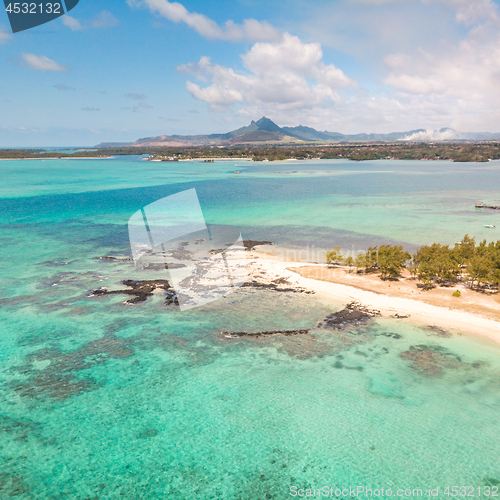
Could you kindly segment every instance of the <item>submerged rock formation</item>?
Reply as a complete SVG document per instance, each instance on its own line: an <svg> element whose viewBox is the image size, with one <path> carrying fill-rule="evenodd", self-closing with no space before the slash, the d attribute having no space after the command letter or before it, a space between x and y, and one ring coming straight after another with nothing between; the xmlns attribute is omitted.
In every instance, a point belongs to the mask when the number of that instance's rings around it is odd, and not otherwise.
<svg viewBox="0 0 500 500"><path fill-rule="evenodd" d="M456 369L462 366L462 359L455 354L440 346L416 345L412 345L408 350L401 353L400 357L405 360L410 362L412 368L422 375L429 377L443 377L445 369Z"/></svg>

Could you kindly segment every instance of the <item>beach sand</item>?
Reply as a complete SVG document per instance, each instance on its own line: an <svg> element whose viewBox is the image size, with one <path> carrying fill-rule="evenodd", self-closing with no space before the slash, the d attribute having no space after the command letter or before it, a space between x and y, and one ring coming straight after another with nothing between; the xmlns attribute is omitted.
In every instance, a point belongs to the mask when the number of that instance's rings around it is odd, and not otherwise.
<svg viewBox="0 0 500 500"><path fill-rule="evenodd" d="M253 251L247 254L253 265L261 267L268 274L283 277L300 287L314 291L323 296L346 304L355 300L370 308L380 310L382 317L408 316L411 321L489 338L500 344L500 296L496 294L483 294L469 289L462 285L458 285L452 288L439 288L428 291L421 291L416 286L417 282L406 277L398 281L383 281L376 275L356 275L343 268L328 269L325 265L297 262L286 262L264 253ZM461 291L462 297L453 297L452 293L457 289Z"/></svg>

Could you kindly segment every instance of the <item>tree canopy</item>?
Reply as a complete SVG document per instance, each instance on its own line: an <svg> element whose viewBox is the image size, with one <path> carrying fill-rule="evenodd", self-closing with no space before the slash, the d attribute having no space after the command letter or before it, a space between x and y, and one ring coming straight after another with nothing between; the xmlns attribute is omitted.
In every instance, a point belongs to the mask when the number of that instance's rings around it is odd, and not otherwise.
<svg viewBox="0 0 500 500"><path fill-rule="evenodd" d="M452 285L458 282L464 282L472 288L482 288L499 289L500 281L500 241L487 243L486 239L477 244L474 238L466 234L461 241L455 244L453 248L437 243L422 246L412 255L400 245L382 245L378 247L369 247L366 252L359 253L354 257L343 257L340 247L335 248L326 254L327 264L343 264L350 267L354 265L359 272L369 271L378 271L382 279L397 279L405 268L428 288L438 285Z"/></svg>

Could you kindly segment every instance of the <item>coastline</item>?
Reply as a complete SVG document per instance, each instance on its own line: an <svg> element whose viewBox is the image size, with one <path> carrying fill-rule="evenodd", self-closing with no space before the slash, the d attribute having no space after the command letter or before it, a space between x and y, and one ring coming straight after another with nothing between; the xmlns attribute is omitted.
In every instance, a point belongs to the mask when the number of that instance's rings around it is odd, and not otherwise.
<svg viewBox="0 0 500 500"><path fill-rule="evenodd" d="M257 251L251 251L247 257L261 266L266 273L278 275L285 278L299 286L317 293L328 299L346 304L353 301L357 301L370 308L379 310L383 318L395 317L396 314L400 316L408 316L397 320L414 322L427 326L434 326L448 330L453 330L479 337L486 338L500 345L500 314L497 319L493 317L449 307L434 305L419 299L385 294L382 285L377 291L362 289L363 282L346 284L333 281L328 281L306 277L299 273L300 268L321 267L316 264L275 260L265 253Z"/></svg>
<svg viewBox="0 0 500 500"><path fill-rule="evenodd" d="M0 161L13 161L36 160L94 160L113 159L113 156L99 157L79 157L73 156L75 157L53 157L39 158L41 157L33 158L0 158Z"/></svg>

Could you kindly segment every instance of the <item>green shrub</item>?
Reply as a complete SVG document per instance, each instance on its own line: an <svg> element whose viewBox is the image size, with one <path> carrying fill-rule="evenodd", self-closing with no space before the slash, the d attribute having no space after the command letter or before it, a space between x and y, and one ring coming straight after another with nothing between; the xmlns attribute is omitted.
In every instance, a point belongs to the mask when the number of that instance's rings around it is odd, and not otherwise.
<svg viewBox="0 0 500 500"><path fill-rule="evenodd" d="M461 292L458 290L457 290L451 294L455 297L461 297Z"/></svg>

